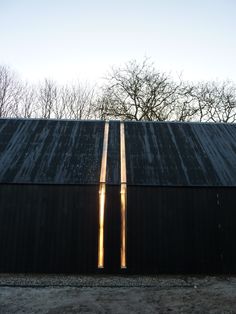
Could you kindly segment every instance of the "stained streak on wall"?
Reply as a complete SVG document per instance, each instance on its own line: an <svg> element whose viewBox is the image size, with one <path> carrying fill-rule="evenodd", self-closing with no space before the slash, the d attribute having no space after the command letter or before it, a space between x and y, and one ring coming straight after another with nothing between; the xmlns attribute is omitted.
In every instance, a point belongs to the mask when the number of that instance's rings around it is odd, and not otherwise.
<svg viewBox="0 0 236 314"><path fill-rule="evenodd" d="M0 119L0 183L55 184L98 184L99 182L102 151L104 121L82 121L48 120L24 119Z"/></svg>
<svg viewBox="0 0 236 314"><path fill-rule="evenodd" d="M100 241L103 255L101 261L105 272L124 273L121 267L126 266L125 273L133 274L148 273L236 273L236 226L235 202L236 184L236 124L124 122L122 128L119 122L110 122L106 176L101 176L102 157L105 123L101 121L68 121L0 119L0 272L96 273L98 267L99 211L101 207L101 236ZM120 162L127 173L120 169ZM125 136L121 142L121 131Z"/></svg>
<svg viewBox="0 0 236 314"><path fill-rule="evenodd" d="M154 186L203 186L207 187L212 186L236 186L236 124L210 123L185 123L163 122L125 122L126 143L127 185Z"/></svg>

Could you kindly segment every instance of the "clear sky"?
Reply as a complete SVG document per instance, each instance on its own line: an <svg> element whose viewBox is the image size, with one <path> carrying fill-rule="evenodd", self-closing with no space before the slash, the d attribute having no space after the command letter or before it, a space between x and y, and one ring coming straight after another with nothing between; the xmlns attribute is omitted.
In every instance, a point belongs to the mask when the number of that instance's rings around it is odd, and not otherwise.
<svg viewBox="0 0 236 314"><path fill-rule="evenodd" d="M0 64L7 64L17 71L22 77L34 81L41 80L46 77L62 82L78 79L95 81L103 77L111 65L119 65L131 59L141 60L146 56L150 57L158 69L175 74L181 72L186 80L193 80L230 79L236 81L236 0L120 0L116 1L105 0L0 0Z"/></svg>

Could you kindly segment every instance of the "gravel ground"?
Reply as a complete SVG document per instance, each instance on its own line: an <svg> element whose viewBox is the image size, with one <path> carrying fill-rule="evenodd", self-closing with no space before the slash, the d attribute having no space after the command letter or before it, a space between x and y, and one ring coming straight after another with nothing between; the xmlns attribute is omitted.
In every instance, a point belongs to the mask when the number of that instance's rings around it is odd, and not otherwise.
<svg viewBox="0 0 236 314"><path fill-rule="evenodd" d="M118 313L223 313L236 313L236 277L204 277L162 276L81 276L51 275L26 275L22 274L18 275L0 274L0 313Z"/></svg>

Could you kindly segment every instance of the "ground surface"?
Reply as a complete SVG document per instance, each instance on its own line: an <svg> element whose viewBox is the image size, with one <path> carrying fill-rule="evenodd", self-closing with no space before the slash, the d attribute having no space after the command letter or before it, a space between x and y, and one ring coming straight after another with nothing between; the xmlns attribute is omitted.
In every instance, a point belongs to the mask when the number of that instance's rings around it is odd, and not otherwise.
<svg viewBox="0 0 236 314"><path fill-rule="evenodd" d="M163 276L155 277L151 276L133 277L105 276L68 276L14 275L0 274L0 313L104 313L194 313L236 313L236 277L171 277Z"/></svg>

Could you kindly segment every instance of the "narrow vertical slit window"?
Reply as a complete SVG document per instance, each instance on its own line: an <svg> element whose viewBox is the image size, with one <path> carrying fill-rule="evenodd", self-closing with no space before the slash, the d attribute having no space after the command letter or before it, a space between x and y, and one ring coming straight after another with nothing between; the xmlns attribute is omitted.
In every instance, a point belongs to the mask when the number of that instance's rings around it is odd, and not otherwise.
<svg viewBox="0 0 236 314"><path fill-rule="evenodd" d="M105 206L105 200L106 188L105 183L100 183L99 190L99 228L98 247L98 268L104 268L104 224Z"/></svg>
<svg viewBox="0 0 236 314"><path fill-rule="evenodd" d="M98 246L98 268L104 268L104 223L105 211L106 189L106 176L107 160L108 140L109 128L109 124L107 121L105 124L104 130L103 149L102 154L101 171L100 175L99 196L99 225Z"/></svg>
<svg viewBox="0 0 236 314"><path fill-rule="evenodd" d="M126 228L127 222L127 188L126 167L126 163L125 142L125 133L124 124L123 121L120 125L120 150L121 170L121 189L120 193L121 197L121 268L126 268L126 247L127 237L126 233L127 227Z"/></svg>

